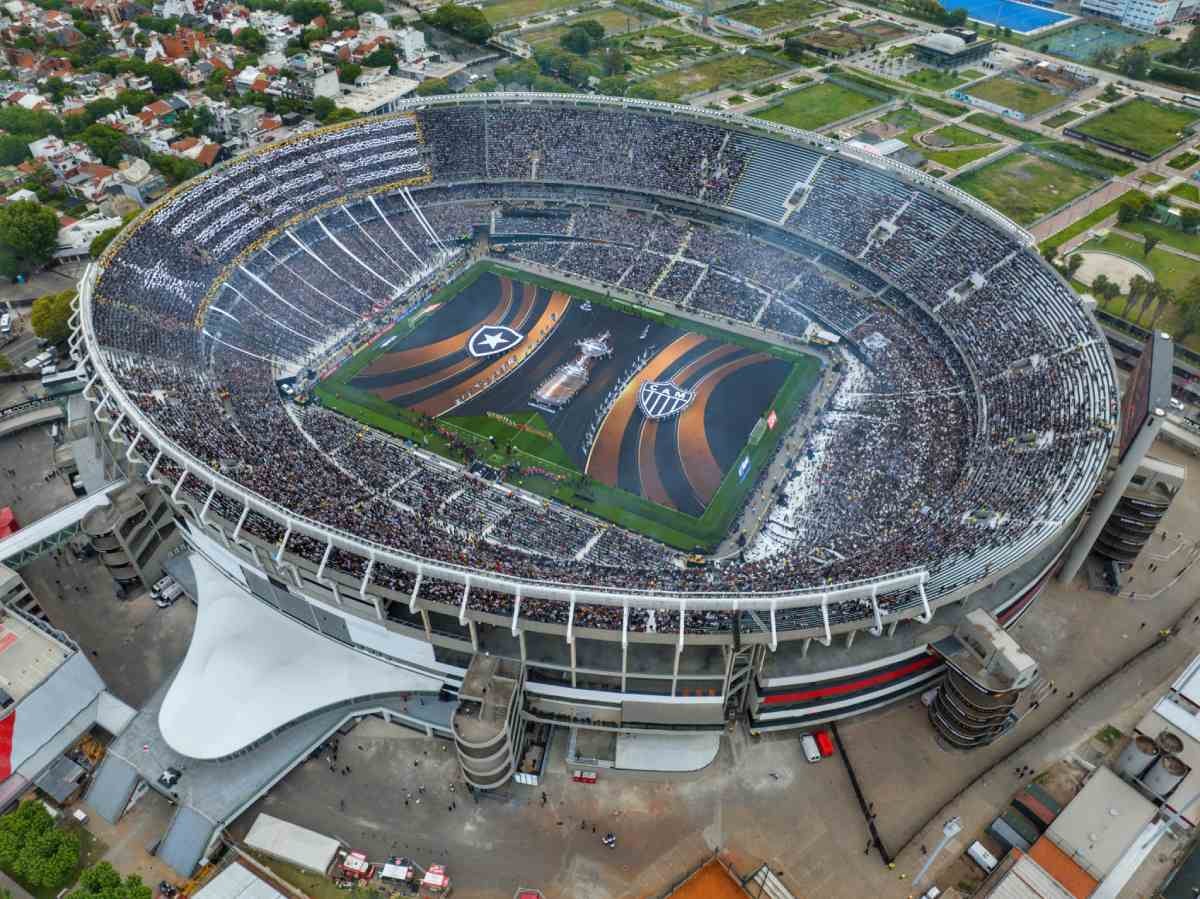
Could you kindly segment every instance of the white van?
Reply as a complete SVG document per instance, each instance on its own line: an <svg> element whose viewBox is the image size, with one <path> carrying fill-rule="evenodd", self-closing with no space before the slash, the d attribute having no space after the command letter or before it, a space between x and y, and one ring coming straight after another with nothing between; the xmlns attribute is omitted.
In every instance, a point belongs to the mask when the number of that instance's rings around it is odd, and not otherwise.
<svg viewBox="0 0 1200 899"><path fill-rule="evenodd" d="M815 763L821 760L819 748L815 739L811 734L804 734L800 739L801 748L806 759L809 763Z"/></svg>
<svg viewBox="0 0 1200 899"><path fill-rule="evenodd" d="M989 873L995 869L998 863L997 859L977 840L971 844L966 853L985 873Z"/></svg>
<svg viewBox="0 0 1200 899"><path fill-rule="evenodd" d="M154 583L151 589L151 594L156 598L168 587L176 581L169 575L166 575Z"/></svg>
<svg viewBox="0 0 1200 899"><path fill-rule="evenodd" d="M183 588L176 582L174 582L164 589L155 601L159 608L167 608L173 604L183 593Z"/></svg>
<svg viewBox="0 0 1200 899"><path fill-rule="evenodd" d="M0 316L0 334L9 334L12 330L12 318L10 313L2 313Z"/></svg>

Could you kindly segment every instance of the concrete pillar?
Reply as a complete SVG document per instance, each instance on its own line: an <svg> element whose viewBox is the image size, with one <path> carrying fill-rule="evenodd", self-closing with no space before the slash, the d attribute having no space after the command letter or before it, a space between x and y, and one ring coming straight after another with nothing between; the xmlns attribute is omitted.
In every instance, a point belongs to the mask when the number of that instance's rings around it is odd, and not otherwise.
<svg viewBox="0 0 1200 899"><path fill-rule="evenodd" d="M479 647L476 624L474 620L470 619L467 619L467 623L472 647L474 652L479 652Z"/></svg>
<svg viewBox="0 0 1200 899"><path fill-rule="evenodd" d="M887 627L886 632L888 637L894 637L899 623L899 619L894 619Z"/></svg>
<svg viewBox="0 0 1200 899"><path fill-rule="evenodd" d="M421 608L420 613L425 631L427 640L432 644L432 634L430 620L427 610Z"/></svg>
<svg viewBox="0 0 1200 899"><path fill-rule="evenodd" d="M1086 525L1069 552L1058 577L1062 582L1070 582L1082 566L1100 533L1120 500L1155 439L1159 430L1166 419L1166 411L1160 407L1149 411L1146 422L1135 437L1124 458L1093 509Z"/></svg>
<svg viewBox="0 0 1200 899"><path fill-rule="evenodd" d="M847 649L851 648L858 630L852 630L846 633L845 648Z"/></svg>
<svg viewBox="0 0 1200 899"><path fill-rule="evenodd" d="M813 638L804 638L801 645L802 647L802 658L807 658L808 653L810 646L813 641Z"/></svg>

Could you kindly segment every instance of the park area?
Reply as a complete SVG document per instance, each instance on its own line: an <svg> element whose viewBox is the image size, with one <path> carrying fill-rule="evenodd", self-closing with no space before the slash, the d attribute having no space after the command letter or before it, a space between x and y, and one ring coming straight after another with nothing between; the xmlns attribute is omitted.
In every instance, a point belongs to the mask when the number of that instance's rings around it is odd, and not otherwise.
<svg viewBox="0 0 1200 899"><path fill-rule="evenodd" d="M1033 116L1061 103L1066 98L1035 84L1002 75L973 85L965 91L968 95L1029 116Z"/></svg>
<svg viewBox="0 0 1200 899"><path fill-rule="evenodd" d="M802 40L809 46L834 56L843 56L856 53L867 48L869 39L846 26L834 29L822 30L813 32L803 36Z"/></svg>
<svg viewBox="0 0 1200 899"><path fill-rule="evenodd" d="M817 0L780 0L764 4L750 3L720 13L729 19L767 31L788 25L796 24L828 9L828 5Z"/></svg>
<svg viewBox="0 0 1200 899"><path fill-rule="evenodd" d="M1200 113L1185 108L1138 98L1114 107L1091 119L1072 127L1072 131L1092 139L1123 148L1143 157L1156 157L1176 145L1186 136L1186 132L1200 117Z"/></svg>
<svg viewBox="0 0 1200 899"><path fill-rule="evenodd" d="M647 79L641 83L654 86L662 99L673 100L684 96L709 92L721 87L742 85L781 74L789 70L789 66L773 59L749 55L731 55L721 58L704 61L686 68L682 68L659 74Z"/></svg>
<svg viewBox="0 0 1200 899"><path fill-rule="evenodd" d="M806 130L816 130L851 116L863 113L880 105L880 101L863 93L827 81L811 87L800 90L786 96L778 103L754 114L757 118Z"/></svg>
<svg viewBox="0 0 1200 899"><path fill-rule="evenodd" d="M524 32L519 36L533 47L557 46L561 38L575 25L584 21L595 21L605 29L606 36L630 33L641 30L648 22L637 14L617 7L606 9L596 10L571 19L561 24Z"/></svg>
<svg viewBox="0 0 1200 899"><path fill-rule="evenodd" d="M578 5L578 0L501 0L483 7L484 16L490 24L494 24L516 19L521 19L540 14L546 14Z"/></svg>
<svg viewBox="0 0 1200 899"><path fill-rule="evenodd" d="M718 45L706 39L669 26L658 26L630 35L622 35L612 38L611 43L624 53L630 65L630 76L635 80L655 76L720 53L721 49Z"/></svg>
<svg viewBox="0 0 1200 899"><path fill-rule="evenodd" d="M1102 183L1099 178L1026 151L1018 150L955 179L954 185L997 209L1020 225L1029 225Z"/></svg>
<svg viewBox="0 0 1200 899"><path fill-rule="evenodd" d="M923 68L903 76L903 80L927 89L939 91L946 91L966 83L974 78L982 77L983 73L972 70L968 70L960 74L952 71L946 71L927 68Z"/></svg>
<svg viewBox="0 0 1200 899"><path fill-rule="evenodd" d="M913 146L932 162L947 168L956 169L983 157L999 151L1003 145L997 143L987 136L957 125L947 125L935 131L924 135L919 143L913 142Z"/></svg>

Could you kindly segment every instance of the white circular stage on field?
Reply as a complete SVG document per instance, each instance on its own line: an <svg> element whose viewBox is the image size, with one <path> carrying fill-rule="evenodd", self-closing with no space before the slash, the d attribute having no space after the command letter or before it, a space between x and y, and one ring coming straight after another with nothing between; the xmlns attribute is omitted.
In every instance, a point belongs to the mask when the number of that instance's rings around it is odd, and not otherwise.
<svg viewBox="0 0 1200 899"><path fill-rule="evenodd" d="M1155 281L1153 272L1147 267L1129 258L1102 251L1088 251L1079 253L1083 261L1075 276L1077 280L1090 286L1099 275L1103 274L1111 281L1117 283L1123 293L1128 292L1130 282L1135 275L1140 275L1148 281Z"/></svg>

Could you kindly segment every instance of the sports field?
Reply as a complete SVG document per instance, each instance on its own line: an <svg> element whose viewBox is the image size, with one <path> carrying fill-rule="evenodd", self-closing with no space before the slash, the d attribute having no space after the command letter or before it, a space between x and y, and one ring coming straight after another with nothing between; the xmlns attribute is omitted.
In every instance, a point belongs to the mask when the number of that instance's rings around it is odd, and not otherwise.
<svg viewBox="0 0 1200 899"><path fill-rule="evenodd" d="M878 99L830 82L824 82L795 92L785 97L777 104L754 114L756 118L807 130L817 130L825 126L853 115L862 114L882 104Z"/></svg>
<svg viewBox="0 0 1200 899"><path fill-rule="evenodd" d="M1002 107L1032 116L1044 111L1064 101L1064 97L1031 83L1000 76L973 85L964 92L970 95L997 104Z"/></svg>
<svg viewBox="0 0 1200 899"><path fill-rule="evenodd" d="M681 548L711 547L724 537L762 465L773 455L775 443L818 378L819 364L810 357L615 301L568 285L488 263L476 266L348 360L317 389L321 402L362 422L408 438L454 459L475 458L507 472L508 480ZM748 441L757 423L774 410L778 423L753 447Z"/></svg>
<svg viewBox="0 0 1200 899"><path fill-rule="evenodd" d="M662 99L674 99L687 95L709 92L723 86L739 85L788 72L789 66L771 59L754 56L731 55L653 76L643 82L657 88Z"/></svg>
<svg viewBox="0 0 1200 899"><path fill-rule="evenodd" d="M928 68L924 68L902 76L904 80L921 87L938 91L945 91L965 83L971 79L949 71L944 71Z"/></svg>
<svg viewBox="0 0 1200 899"><path fill-rule="evenodd" d="M543 13L548 13L578 5L578 0L500 0L498 2L483 6L483 11L486 19L493 24L519 18L525 18Z"/></svg>
<svg viewBox="0 0 1200 899"><path fill-rule="evenodd" d="M954 179L953 184L999 210L1022 226L1030 224L1103 182L1098 178L1025 151L1017 151Z"/></svg>
<svg viewBox="0 0 1200 899"><path fill-rule="evenodd" d="M817 0L780 0L763 5L750 4L721 12L727 18L767 31L786 25L802 21L828 9L828 5Z"/></svg>
<svg viewBox="0 0 1200 899"><path fill-rule="evenodd" d="M1073 127L1073 131L1152 157L1157 156L1179 143L1186 135L1184 131L1200 119L1200 112L1182 107L1156 103L1140 98L1111 108L1092 119Z"/></svg>
<svg viewBox="0 0 1200 899"><path fill-rule="evenodd" d="M603 27L607 35L631 33L639 30L652 20L644 19L636 13L618 8L596 10L571 19L564 23L521 33L520 38L535 47L551 45L557 46L559 41L574 25L584 21L595 21Z"/></svg>

